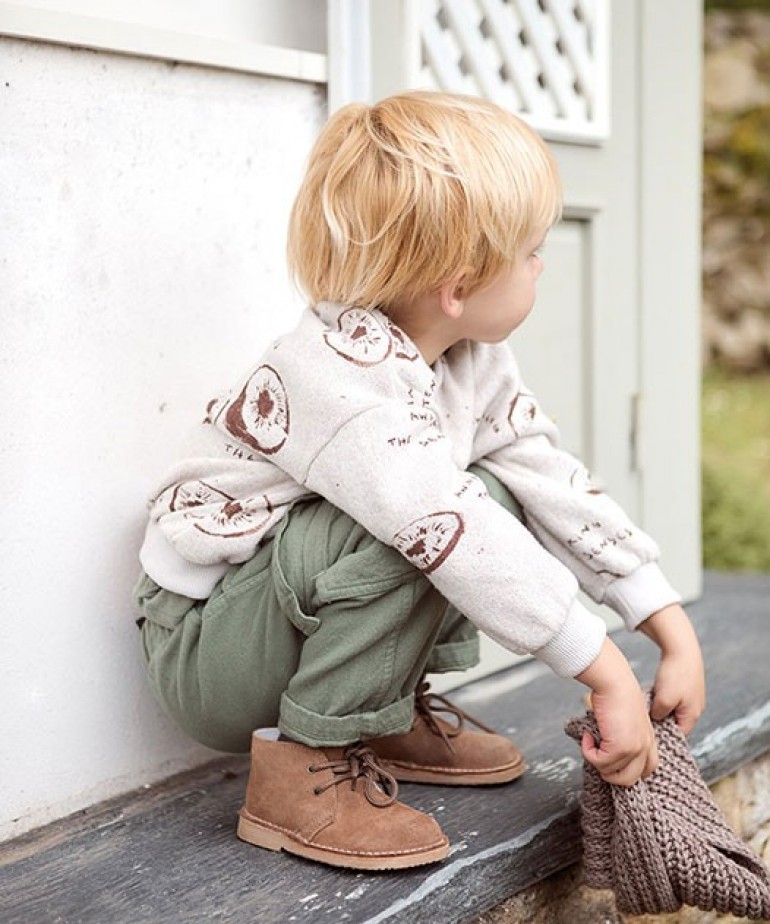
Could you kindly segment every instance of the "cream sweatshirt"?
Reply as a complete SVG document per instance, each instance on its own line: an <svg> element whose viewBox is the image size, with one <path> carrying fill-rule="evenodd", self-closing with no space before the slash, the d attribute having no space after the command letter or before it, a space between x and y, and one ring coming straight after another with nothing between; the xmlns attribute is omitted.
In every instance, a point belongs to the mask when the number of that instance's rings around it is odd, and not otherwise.
<svg viewBox="0 0 770 924"><path fill-rule="evenodd" d="M584 465L559 448L558 431L523 384L508 345L459 342L429 367L407 336L381 313L324 302L304 313L296 329L274 343L232 392L210 402L192 454L171 472L153 501L141 559L145 572L165 589L203 600L231 567L249 559L297 499L318 494L327 499L420 569L442 594L483 631L511 651L536 655L560 675L575 676L591 664L603 644L605 624L577 600L578 589L616 609L631 630L658 609L680 599L657 567L658 548L608 496L593 487ZM474 462L487 469L508 487L524 509L527 527L492 500L479 479L465 471Z"/></svg>

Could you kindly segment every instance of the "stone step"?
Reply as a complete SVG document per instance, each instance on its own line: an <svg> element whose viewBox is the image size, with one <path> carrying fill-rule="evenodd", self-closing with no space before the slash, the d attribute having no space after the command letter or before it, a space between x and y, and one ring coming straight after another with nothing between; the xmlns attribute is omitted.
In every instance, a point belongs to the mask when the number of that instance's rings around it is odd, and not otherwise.
<svg viewBox="0 0 770 924"><path fill-rule="evenodd" d="M558 679L534 661L465 686L450 697L463 708L514 739L524 751L530 769L523 778L508 786L473 789L402 785L403 800L434 815L449 836L453 852L444 864L395 873L362 873L334 869L252 847L236 839L234 831L248 768L245 759L233 758L84 812L0 847L0 923L5 924L178 924L213 921L270 924L333 922L356 924L467 924L487 909L580 859L580 837L577 805L581 772L576 745L562 733L564 720L584 710L581 685ZM711 782L770 749L770 576L708 575L703 599L688 608L702 640L709 680L709 706L691 741L704 776ZM615 636L645 685L652 683L656 661L654 646L641 634Z"/></svg>

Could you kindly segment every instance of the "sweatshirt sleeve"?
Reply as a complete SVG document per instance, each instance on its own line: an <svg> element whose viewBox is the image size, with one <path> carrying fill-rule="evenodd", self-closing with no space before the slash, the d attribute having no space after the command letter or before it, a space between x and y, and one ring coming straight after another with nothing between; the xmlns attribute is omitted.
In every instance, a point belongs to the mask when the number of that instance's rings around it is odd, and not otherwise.
<svg viewBox="0 0 770 924"><path fill-rule="evenodd" d="M505 647L519 653L531 653L547 663L558 675L573 676L588 667L599 653L605 634L604 623L577 602L577 582L568 569L544 549L523 525L488 496L480 480L455 467L449 444L435 425L407 413L397 400L378 405L350 420L316 456L305 477L306 486L336 504L383 542L394 547L425 574L443 595L481 629Z"/></svg>
<svg viewBox="0 0 770 924"><path fill-rule="evenodd" d="M528 527L541 543L575 575L582 589L596 602L608 604L621 616L629 629L633 629L657 610L681 599L658 567L659 550L654 540L633 523L621 507L593 484L584 464L560 448L557 428L542 411L536 398L521 382L514 364L513 373L500 379L501 387L491 400L488 416L500 415L501 406L507 407L505 436L482 449L478 464L487 469L509 488L524 509ZM486 436L481 432L479 439L483 443Z"/></svg>
<svg viewBox="0 0 770 924"><path fill-rule="evenodd" d="M268 459L308 492L322 496L352 517L380 541L395 548L433 583L440 593L482 630L511 651L534 654L561 675L574 676L590 665L598 654L605 636L604 622L578 603L576 578L513 516L490 498L479 478L465 472L464 455L444 433L433 396L438 379L413 348L379 313L322 304L308 314L293 336L277 342L254 373L218 417L218 426L242 446ZM456 385L461 406L475 404L472 381L464 379Z"/></svg>

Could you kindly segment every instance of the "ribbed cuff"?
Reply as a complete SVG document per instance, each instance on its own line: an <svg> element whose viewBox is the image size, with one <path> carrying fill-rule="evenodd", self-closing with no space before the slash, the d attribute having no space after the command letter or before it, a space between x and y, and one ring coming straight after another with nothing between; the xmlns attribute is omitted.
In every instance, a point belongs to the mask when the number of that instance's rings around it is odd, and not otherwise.
<svg viewBox="0 0 770 924"><path fill-rule="evenodd" d="M576 600L570 609L565 622L557 634L542 648L533 652L534 656L551 668L557 675L565 677L574 677L589 667L598 656L606 636L606 626L603 620L589 611Z"/></svg>
<svg viewBox="0 0 770 924"><path fill-rule="evenodd" d="M654 613L668 605L681 602L681 597L669 583L656 563L651 562L641 566L630 575L615 581L607 587L603 601L622 617L627 628L633 630Z"/></svg>

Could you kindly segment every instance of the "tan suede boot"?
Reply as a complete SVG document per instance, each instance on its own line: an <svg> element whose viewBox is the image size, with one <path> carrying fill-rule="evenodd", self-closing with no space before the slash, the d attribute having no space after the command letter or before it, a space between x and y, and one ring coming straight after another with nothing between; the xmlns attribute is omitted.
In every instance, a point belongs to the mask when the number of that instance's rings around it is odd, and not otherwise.
<svg viewBox="0 0 770 924"><path fill-rule="evenodd" d="M422 681L415 694L415 721L409 733L366 740L365 744L377 754L382 767L400 781L453 785L484 785L510 782L523 774L526 768L521 753L510 740L496 733L451 703L443 697L429 692L429 684ZM482 732L474 732L463 727L466 720L481 728ZM437 716L438 711L451 715L455 721L448 721Z"/></svg>
<svg viewBox="0 0 770 924"><path fill-rule="evenodd" d="M282 850L331 865L369 870L397 869L443 860L448 854L450 844L436 822L429 816L396 801L398 787L394 778L381 769L372 750L360 744L342 748L312 748L296 742L267 740L256 731L252 737L252 758L245 803L239 813L238 836L249 843L276 851Z"/></svg>

